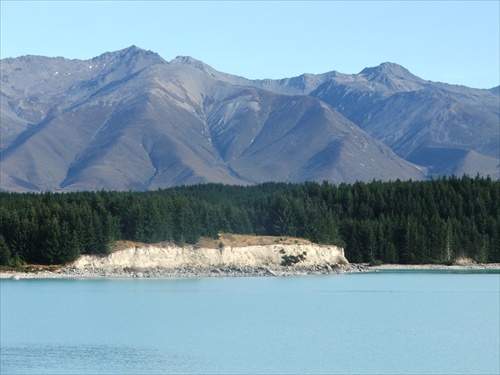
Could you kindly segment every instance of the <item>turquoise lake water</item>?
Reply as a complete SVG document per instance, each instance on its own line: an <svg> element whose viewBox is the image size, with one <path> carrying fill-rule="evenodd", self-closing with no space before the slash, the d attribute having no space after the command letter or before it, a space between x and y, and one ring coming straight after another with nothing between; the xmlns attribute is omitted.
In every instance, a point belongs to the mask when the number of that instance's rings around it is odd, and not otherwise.
<svg viewBox="0 0 500 375"><path fill-rule="evenodd" d="M500 370L500 274L423 272L385 272L338 275L266 278L254 278L91 280L1 280L0 285L0 374L368 374L498 374Z"/></svg>

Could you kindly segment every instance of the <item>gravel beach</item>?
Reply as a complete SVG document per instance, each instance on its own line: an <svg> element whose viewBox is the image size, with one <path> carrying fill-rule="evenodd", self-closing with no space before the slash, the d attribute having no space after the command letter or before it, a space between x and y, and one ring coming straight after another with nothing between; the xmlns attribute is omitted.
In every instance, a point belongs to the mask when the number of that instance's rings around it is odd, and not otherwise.
<svg viewBox="0 0 500 375"><path fill-rule="evenodd" d="M172 269L159 268L137 269L126 268L110 270L63 268L56 272L47 271L19 272L0 272L0 279L84 279L113 278L119 279L132 278L149 278L162 279L185 278L232 277L272 277L318 275L384 271L391 270L439 270L458 271L491 270L500 272L500 264L496 263L489 264L478 264L456 265L409 265L387 264L376 266L370 266L366 264L329 265L305 267L282 267L273 269L265 267L250 267L206 268L190 269L186 268Z"/></svg>

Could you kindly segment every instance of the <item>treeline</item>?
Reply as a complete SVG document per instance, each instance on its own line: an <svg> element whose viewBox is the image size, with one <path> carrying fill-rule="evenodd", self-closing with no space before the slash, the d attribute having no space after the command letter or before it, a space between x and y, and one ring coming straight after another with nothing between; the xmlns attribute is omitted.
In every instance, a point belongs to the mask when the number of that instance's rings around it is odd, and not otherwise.
<svg viewBox="0 0 500 375"><path fill-rule="evenodd" d="M24 263L57 264L73 261L81 254L107 254L117 239L145 242L175 241L180 244L195 243L202 237L217 238L220 232L247 234L304 237L314 242L344 246L349 262L420 263L448 263L459 257L470 257L479 262L500 262L500 217L499 182L488 178L462 176L422 182L403 181L362 183L333 185L325 182L321 184L312 182L300 184L270 183L246 187L217 184L207 184L173 188L149 192L111 192L107 191L66 193L0 193L0 265L16 266Z"/></svg>

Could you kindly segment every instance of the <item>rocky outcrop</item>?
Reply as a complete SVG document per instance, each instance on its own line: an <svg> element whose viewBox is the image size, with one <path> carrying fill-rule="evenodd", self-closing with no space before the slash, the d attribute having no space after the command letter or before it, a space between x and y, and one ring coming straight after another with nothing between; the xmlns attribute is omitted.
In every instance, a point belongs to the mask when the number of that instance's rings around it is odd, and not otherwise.
<svg viewBox="0 0 500 375"><path fill-rule="evenodd" d="M154 269L158 268L171 269L216 269L243 268L248 267L255 268L264 267L268 269L299 268L321 266L344 265L349 263L344 255L344 250L336 246L325 246L313 244L297 244L293 245L285 244L255 245L239 247L235 246L225 246L218 248L208 248L193 246L179 246L171 244L159 245L144 245L134 246L114 252L106 256L84 255L68 267L74 269L97 269L105 271L130 268L135 269Z"/></svg>

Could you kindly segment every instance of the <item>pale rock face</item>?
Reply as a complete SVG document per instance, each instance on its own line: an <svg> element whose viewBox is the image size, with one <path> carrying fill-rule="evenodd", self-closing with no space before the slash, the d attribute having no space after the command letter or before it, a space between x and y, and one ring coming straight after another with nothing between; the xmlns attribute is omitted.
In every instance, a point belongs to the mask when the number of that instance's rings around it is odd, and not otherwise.
<svg viewBox="0 0 500 375"><path fill-rule="evenodd" d="M266 267L273 268L280 267L284 255L298 255L306 252L305 259L296 265L307 266L331 264L347 264L343 249L336 246L304 245L277 245L260 245L240 247L225 247L221 249L207 248L196 248L192 246L164 246L146 245L139 247L133 247L115 252L107 256L83 255L70 266L76 269L96 269L110 270L124 268L138 268L142 269L153 268L194 268L233 267Z"/></svg>

